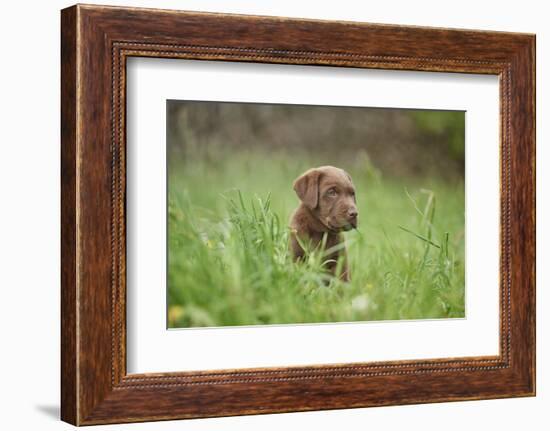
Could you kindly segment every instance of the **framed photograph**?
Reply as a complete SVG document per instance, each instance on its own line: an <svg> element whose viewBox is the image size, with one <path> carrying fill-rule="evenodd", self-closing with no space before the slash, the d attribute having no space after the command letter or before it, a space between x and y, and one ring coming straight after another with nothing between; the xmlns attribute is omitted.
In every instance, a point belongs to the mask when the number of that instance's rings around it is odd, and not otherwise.
<svg viewBox="0 0 550 431"><path fill-rule="evenodd" d="M524 34L81 5L61 11L62 87L62 346L61 417L66 422L82 425L528 396L535 395L535 35Z"/></svg>

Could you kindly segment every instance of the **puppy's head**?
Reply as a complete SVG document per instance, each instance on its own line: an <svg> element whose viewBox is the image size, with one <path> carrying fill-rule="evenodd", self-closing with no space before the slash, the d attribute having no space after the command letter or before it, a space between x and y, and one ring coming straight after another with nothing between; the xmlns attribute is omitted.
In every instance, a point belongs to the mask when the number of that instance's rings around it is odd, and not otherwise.
<svg viewBox="0 0 550 431"><path fill-rule="evenodd" d="M357 227L358 210L356 206L355 189L350 176L344 170L330 166L321 166L307 171L294 181L294 189L298 197L317 219L330 231L339 232Z"/></svg>

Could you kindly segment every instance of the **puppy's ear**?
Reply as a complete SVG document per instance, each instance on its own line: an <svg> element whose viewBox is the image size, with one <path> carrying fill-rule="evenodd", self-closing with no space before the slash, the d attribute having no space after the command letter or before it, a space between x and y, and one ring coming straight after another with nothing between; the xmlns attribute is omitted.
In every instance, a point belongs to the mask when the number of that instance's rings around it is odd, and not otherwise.
<svg viewBox="0 0 550 431"><path fill-rule="evenodd" d="M295 180L293 187L298 197L305 205L311 209L315 209L318 205L319 185L319 181L322 173L317 169L310 169Z"/></svg>

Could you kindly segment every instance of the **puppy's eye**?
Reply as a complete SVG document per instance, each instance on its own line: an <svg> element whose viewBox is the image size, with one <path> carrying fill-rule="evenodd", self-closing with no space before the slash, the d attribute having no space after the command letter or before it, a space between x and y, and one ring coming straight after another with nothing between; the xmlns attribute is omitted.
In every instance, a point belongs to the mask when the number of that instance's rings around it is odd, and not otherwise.
<svg viewBox="0 0 550 431"><path fill-rule="evenodd" d="M329 189L326 193L326 196L329 197L335 197L337 194L337 192L335 188L333 188Z"/></svg>

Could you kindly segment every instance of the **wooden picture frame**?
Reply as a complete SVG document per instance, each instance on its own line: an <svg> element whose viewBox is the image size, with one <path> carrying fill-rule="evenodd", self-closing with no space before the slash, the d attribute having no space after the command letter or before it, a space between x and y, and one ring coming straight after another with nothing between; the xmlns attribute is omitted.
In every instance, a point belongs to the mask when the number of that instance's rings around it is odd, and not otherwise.
<svg viewBox="0 0 550 431"><path fill-rule="evenodd" d="M79 425L360 407L525 396L535 395L535 35L401 26L94 6L77 5L63 10L61 23L62 229L61 419ZM237 370L146 374L126 374L125 151L126 59L133 56L312 65L401 70L454 72L498 75L500 79L501 216L500 223L500 355L494 356Z"/></svg>

